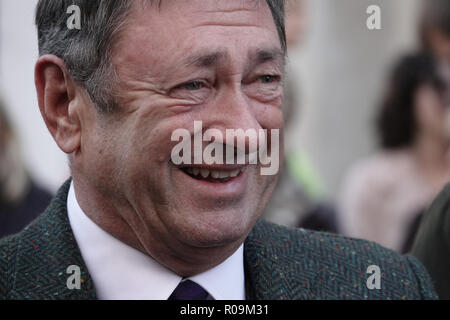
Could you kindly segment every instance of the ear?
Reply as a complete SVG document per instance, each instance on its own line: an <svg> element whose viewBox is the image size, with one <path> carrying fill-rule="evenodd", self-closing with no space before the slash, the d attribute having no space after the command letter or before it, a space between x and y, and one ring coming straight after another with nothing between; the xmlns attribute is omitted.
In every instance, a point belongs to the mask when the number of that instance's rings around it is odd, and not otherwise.
<svg viewBox="0 0 450 320"><path fill-rule="evenodd" d="M48 129L56 142L62 151L68 154L75 152L80 148L81 138L81 129L79 115L80 104L82 100L80 88L74 83L70 77L63 60L53 55L44 55L37 61L35 69L35 81L40 111Z"/></svg>

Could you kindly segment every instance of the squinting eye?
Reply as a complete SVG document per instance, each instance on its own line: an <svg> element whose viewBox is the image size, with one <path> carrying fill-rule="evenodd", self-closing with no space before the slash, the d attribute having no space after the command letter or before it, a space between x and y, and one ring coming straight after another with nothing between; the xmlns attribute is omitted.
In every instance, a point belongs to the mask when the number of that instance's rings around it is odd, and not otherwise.
<svg viewBox="0 0 450 320"><path fill-rule="evenodd" d="M179 88L181 88L192 91L199 90L204 87L204 83L200 81L191 81L193 82L186 83L180 86Z"/></svg>
<svg viewBox="0 0 450 320"><path fill-rule="evenodd" d="M211 93L212 86L208 80L191 80L193 81L186 82L178 85L170 90L170 96L177 99L184 99L189 100L193 102L199 103L207 99Z"/></svg>
<svg viewBox="0 0 450 320"><path fill-rule="evenodd" d="M277 76L268 75L264 75L259 78L262 83L272 83L279 80L279 77Z"/></svg>

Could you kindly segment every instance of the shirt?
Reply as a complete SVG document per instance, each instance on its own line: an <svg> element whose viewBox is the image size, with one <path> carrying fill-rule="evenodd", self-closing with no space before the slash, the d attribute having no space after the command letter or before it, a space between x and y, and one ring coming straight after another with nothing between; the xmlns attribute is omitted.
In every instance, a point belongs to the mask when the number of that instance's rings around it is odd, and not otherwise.
<svg viewBox="0 0 450 320"><path fill-rule="evenodd" d="M183 279L172 271L165 267L149 256L117 239L102 229L87 216L80 207L76 198L73 181L68 196L67 205L69 220L77 243L96 289L97 297L101 300L167 300L171 294ZM237 251L223 262L210 270L189 278L204 288L215 300L245 300L245 284L243 250L242 244Z"/></svg>

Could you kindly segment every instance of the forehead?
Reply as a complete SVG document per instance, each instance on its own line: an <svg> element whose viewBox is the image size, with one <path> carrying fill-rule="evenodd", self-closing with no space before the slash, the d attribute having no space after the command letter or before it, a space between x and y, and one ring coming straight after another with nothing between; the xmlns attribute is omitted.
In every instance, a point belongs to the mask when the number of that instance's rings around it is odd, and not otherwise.
<svg viewBox="0 0 450 320"><path fill-rule="evenodd" d="M147 20L151 16L154 20L171 24L174 22L180 25L188 25L195 24L199 25L216 24L243 26L247 25L251 26L255 22L255 18L263 24L268 23L267 18L271 17L270 10L265 0L167 0L154 1L145 0L134 2L133 20L138 19L142 23L140 19Z"/></svg>
<svg viewBox="0 0 450 320"><path fill-rule="evenodd" d="M169 60L174 59L178 60L190 53L200 50L214 51L215 48L220 48L220 51L248 58L251 51L256 52L261 49L281 47L276 28L271 12L265 0L191 0L187 1L171 0L163 0L158 7L144 4L136 5L130 15L128 24L119 38L114 50L114 55L118 55L116 62L124 64L134 61L144 63L151 59L153 64L159 64L170 63Z"/></svg>

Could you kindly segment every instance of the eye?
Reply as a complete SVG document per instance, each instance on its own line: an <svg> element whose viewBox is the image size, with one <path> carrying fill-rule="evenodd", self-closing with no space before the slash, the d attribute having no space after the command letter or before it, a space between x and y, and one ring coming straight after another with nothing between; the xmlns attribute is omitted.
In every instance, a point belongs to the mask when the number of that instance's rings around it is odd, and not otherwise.
<svg viewBox="0 0 450 320"><path fill-rule="evenodd" d="M178 88L185 89L191 91L199 90L203 88L205 86L204 82L200 81L192 81L187 83L186 83L179 86Z"/></svg>
<svg viewBox="0 0 450 320"><path fill-rule="evenodd" d="M173 88L170 92L170 96L177 99L183 99L198 103L206 100L211 93L211 86L209 81L205 80L193 80L180 84Z"/></svg>
<svg viewBox="0 0 450 320"><path fill-rule="evenodd" d="M264 75L260 77L259 76L259 80L263 83L271 84L272 83L277 82L281 79L280 78L279 76L269 75Z"/></svg>
<svg viewBox="0 0 450 320"><path fill-rule="evenodd" d="M282 76L279 74L265 74L261 72L248 78L247 82L244 81L244 86L246 94L250 97L265 103L269 102L274 101L278 98L282 97L283 86L282 85Z"/></svg>

